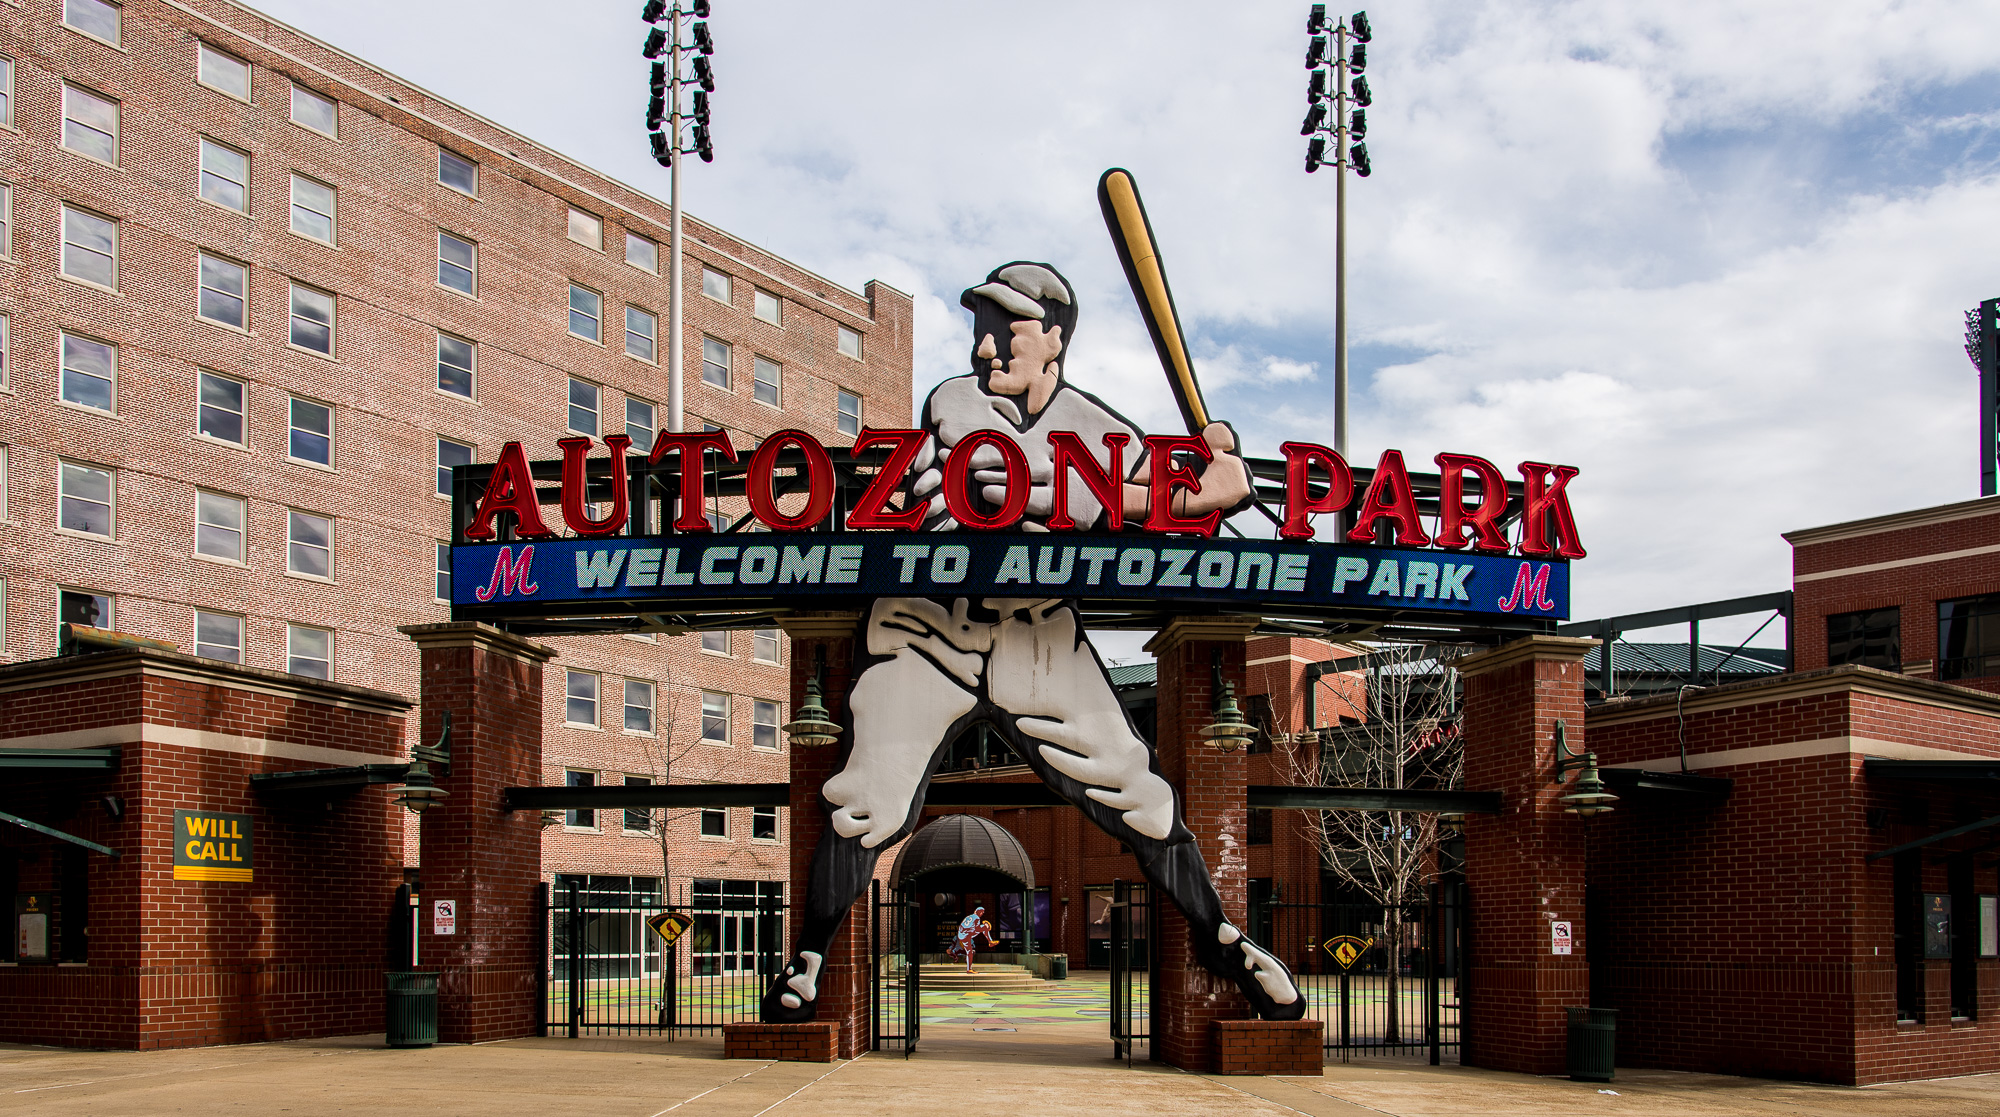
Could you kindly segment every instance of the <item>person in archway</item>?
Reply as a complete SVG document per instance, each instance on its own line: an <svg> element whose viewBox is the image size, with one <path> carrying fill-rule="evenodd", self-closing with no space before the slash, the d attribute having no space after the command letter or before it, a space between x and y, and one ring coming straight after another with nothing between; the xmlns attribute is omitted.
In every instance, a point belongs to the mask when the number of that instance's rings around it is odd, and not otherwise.
<svg viewBox="0 0 2000 1117"><path fill-rule="evenodd" d="M993 934L993 924L985 918L985 907L979 906L961 921L957 929L952 946L948 950L949 956L963 956L966 964L966 974L974 973L974 961L980 937L985 937L989 946L998 946L998 941Z"/></svg>
<svg viewBox="0 0 2000 1117"><path fill-rule="evenodd" d="M1225 919L1219 896L1150 746L1132 725L1070 599L992 598L879 598L863 621L845 756L820 792L831 822L815 851L804 895L796 953L764 994L760 1014L769 1023L812 1020L826 951L884 851L914 830L938 754L971 726L986 721L1060 796L1133 851L1143 875L1186 915L1198 961L1240 988L1261 1019L1298 1019L1307 1007L1287 968ZM926 400L923 418L933 449L916 463L910 495L928 503L927 528L942 531L955 527L941 492L943 460L949 449L975 431L994 431L1018 447L1030 467L1026 530L1047 530L1056 480L1049 432L1071 430L1110 472L1102 434L1122 432L1141 446L1139 428L1067 379L1064 365L1078 313L1069 283L1048 264L1018 261L996 269L960 298L973 317L971 374L946 380ZM1228 425L1215 422L1202 433L1212 455L1194 490L1177 492L1175 513L1189 517L1239 508L1251 495L1249 474ZM1123 514L1143 518L1149 512L1151 462L1136 454L1122 477ZM1081 482L1071 478L1066 503L1078 531L1098 525L1105 511ZM973 461L984 499L997 506L1007 494L999 453Z"/></svg>

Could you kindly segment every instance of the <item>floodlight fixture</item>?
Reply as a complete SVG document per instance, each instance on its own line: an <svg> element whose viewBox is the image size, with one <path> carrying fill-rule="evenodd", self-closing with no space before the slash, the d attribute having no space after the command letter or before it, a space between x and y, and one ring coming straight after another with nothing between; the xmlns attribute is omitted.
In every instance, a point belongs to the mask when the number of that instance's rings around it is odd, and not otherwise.
<svg viewBox="0 0 2000 1117"><path fill-rule="evenodd" d="M704 91L711 92L715 91L715 84L712 67L707 57L697 56L693 62L693 70L694 74L693 83L697 85Z"/></svg>
<svg viewBox="0 0 2000 1117"><path fill-rule="evenodd" d="M666 51L668 43L666 29L655 26L648 35L642 49L643 56L648 59L657 59Z"/></svg>
<svg viewBox="0 0 2000 1117"><path fill-rule="evenodd" d="M663 94L655 92L650 96L647 113L647 129L656 130L660 128L666 115L666 106Z"/></svg>
<svg viewBox="0 0 2000 1117"><path fill-rule="evenodd" d="M1357 176L1364 178L1369 176L1372 172L1372 167L1365 143L1357 143L1350 148L1349 155Z"/></svg>
<svg viewBox="0 0 2000 1117"><path fill-rule="evenodd" d="M1357 74L1364 72L1367 65L1366 47L1357 43L1349 52L1349 72Z"/></svg>
<svg viewBox="0 0 2000 1117"><path fill-rule="evenodd" d="M1372 41L1372 29L1365 11L1357 11L1351 16L1350 27L1357 43L1367 43Z"/></svg>
<svg viewBox="0 0 2000 1117"><path fill-rule="evenodd" d="M714 54L714 43L707 24L702 22L698 22L693 25L693 48L702 55L706 56Z"/></svg>
<svg viewBox="0 0 2000 1117"><path fill-rule="evenodd" d="M656 23L665 16L667 9L666 0L647 0L642 10L642 20L649 23Z"/></svg>
<svg viewBox="0 0 2000 1117"><path fill-rule="evenodd" d="M1308 50L1306 55L1305 68L1312 69L1318 67L1325 61L1326 57L1327 40L1325 36L1315 36L1309 40Z"/></svg>
<svg viewBox="0 0 2000 1117"><path fill-rule="evenodd" d="M1351 83L1351 94L1356 105L1364 108L1372 105L1372 96L1366 77L1355 77Z"/></svg>
<svg viewBox="0 0 2000 1117"><path fill-rule="evenodd" d="M1327 114L1327 106L1323 103L1316 103L1311 105L1305 118L1300 132L1301 136L1310 136L1319 131L1324 125Z"/></svg>
<svg viewBox="0 0 2000 1117"><path fill-rule="evenodd" d="M1349 131L1350 137L1356 140L1364 139L1367 134L1367 123L1365 111L1355 110L1350 114Z"/></svg>
<svg viewBox="0 0 2000 1117"><path fill-rule="evenodd" d="M693 131L696 152L703 162L712 162L714 157L710 132L709 128L702 124L697 124Z"/></svg>
<svg viewBox="0 0 2000 1117"><path fill-rule="evenodd" d="M665 62L655 62L651 68L649 79L649 87L652 94L656 96L663 96L667 86L667 68Z"/></svg>
<svg viewBox="0 0 2000 1117"><path fill-rule="evenodd" d="M1316 136L1309 141L1305 167L1307 173L1315 172L1325 163L1325 138Z"/></svg>
<svg viewBox="0 0 2000 1117"><path fill-rule="evenodd" d="M693 0L691 7L691 11L694 16L698 18L705 19L709 17L710 13L710 5L709 0Z"/></svg>
<svg viewBox="0 0 2000 1117"><path fill-rule="evenodd" d="M1321 2L1310 5L1307 26L1308 34L1316 35L1327 31L1326 14L1326 5Z"/></svg>
<svg viewBox="0 0 2000 1117"><path fill-rule="evenodd" d="M649 137L651 145L652 154L656 162L665 167L670 167L672 163L672 148L663 132L653 131Z"/></svg>
<svg viewBox="0 0 2000 1117"><path fill-rule="evenodd" d="M1316 104L1326 97L1326 71L1322 69L1315 69L1310 75L1307 94L1308 104Z"/></svg>
<svg viewBox="0 0 2000 1117"><path fill-rule="evenodd" d="M692 117L699 126L706 128L710 121L710 110L708 96L705 92L698 91L693 94L693 106Z"/></svg>

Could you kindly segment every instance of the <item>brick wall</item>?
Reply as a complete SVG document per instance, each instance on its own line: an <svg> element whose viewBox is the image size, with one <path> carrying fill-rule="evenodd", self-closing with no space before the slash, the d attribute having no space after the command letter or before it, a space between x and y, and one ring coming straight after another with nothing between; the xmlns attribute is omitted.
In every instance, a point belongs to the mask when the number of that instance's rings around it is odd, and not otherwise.
<svg viewBox="0 0 2000 1117"><path fill-rule="evenodd" d="M0 668L0 724L8 728L3 747L47 747L52 733L76 733L67 743L121 749L115 772L46 772L0 787L0 808L119 850L119 859L87 854L89 954L83 965L0 965L0 993L10 1006L0 1036L15 1042L150 1048L350 1034L380 1030L384 946L389 906L400 877L400 825L385 789L376 786L330 802L266 800L250 790L250 775L313 766L292 757L340 750L356 764L391 759L402 750L404 702L392 695L167 653L113 652ZM176 808L247 814L254 828L254 880L248 883L174 880L172 867ZM0 837L21 891L57 890L64 844L9 826ZM107 794L121 798L125 815L115 820L99 800ZM67 706L74 714L67 721L47 711ZM58 921L79 917L58 902Z"/></svg>

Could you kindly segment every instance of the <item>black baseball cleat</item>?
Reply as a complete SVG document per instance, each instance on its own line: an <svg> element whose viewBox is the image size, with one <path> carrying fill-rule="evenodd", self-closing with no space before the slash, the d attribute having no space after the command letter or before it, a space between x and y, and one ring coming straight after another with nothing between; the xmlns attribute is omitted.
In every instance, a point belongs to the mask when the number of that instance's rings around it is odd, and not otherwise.
<svg viewBox="0 0 2000 1117"><path fill-rule="evenodd" d="M766 990L760 1003L760 1019L766 1023L800 1023L813 1021L816 1017L817 981L823 961L822 955L805 950L796 956Z"/></svg>

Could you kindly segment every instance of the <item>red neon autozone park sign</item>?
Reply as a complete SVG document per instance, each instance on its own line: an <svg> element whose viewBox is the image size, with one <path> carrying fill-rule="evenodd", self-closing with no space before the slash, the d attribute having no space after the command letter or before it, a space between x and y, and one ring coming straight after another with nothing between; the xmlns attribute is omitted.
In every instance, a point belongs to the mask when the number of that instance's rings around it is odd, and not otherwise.
<svg viewBox="0 0 2000 1117"><path fill-rule="evenodd" d="M494 463L454 469L453 607L457 618L488 619L817 607L879 596L1074 597L1142 609L1175 606L1306 615L1384 613L1553 621L1568 615L1568 560L1585 556L1566 491L1576 469L1530 461L1508 473L1476 455L1437 454L1437 473L1413 473L1395 449L1359 469L1325 446L1290 441L1279 459L1247 459L1253 495L1234 509L1190 516L1183 494L1198 491L1207 445L1193 436L1106 437L1095 449L1067 431L1049 435L1055 483L1036 489L1018 449L1003 440L964 439L940 453L921 430L870 430L849 447L829 448L801 430L780 431L743 454L723 431L660 435L645 456L632 453L626 436L562 439L560 460L530 461L520 443L507 443ZM709 514L720 499L741 497L749 512L718 531ZM1225 523L1257 528L1272 538L1247 538L1225 530ZM1122 493L1134 488L1128 454L1143 461L1137 497ZM1141 516L1123 515L1124 503L1145 508Z"/></svg>

